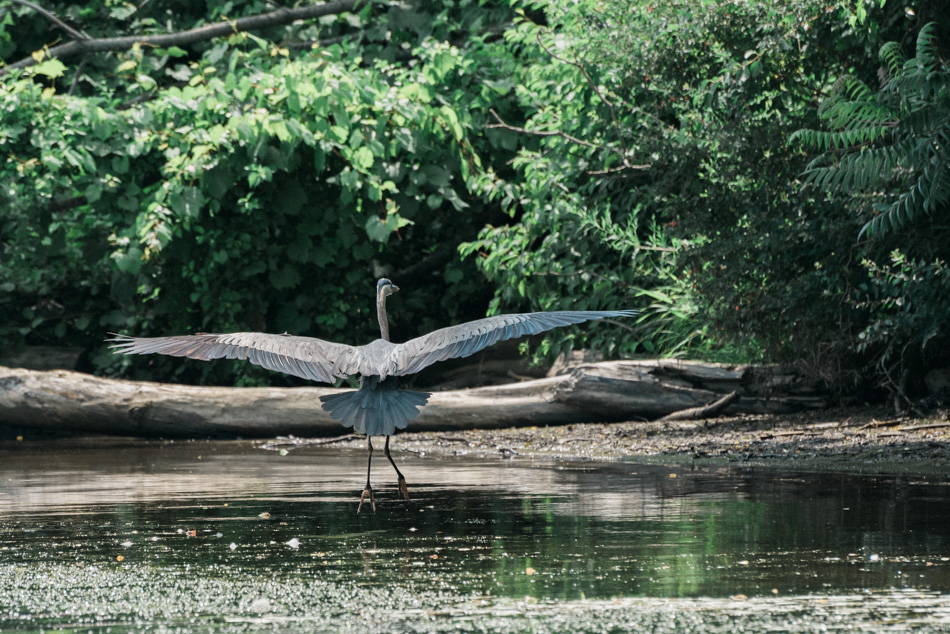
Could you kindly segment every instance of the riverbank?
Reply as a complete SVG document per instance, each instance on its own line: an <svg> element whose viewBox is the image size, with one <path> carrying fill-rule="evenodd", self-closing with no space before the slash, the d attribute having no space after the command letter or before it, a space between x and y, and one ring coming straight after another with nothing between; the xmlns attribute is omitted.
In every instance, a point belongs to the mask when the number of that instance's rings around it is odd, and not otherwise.
<svg viewBox="0 0 950 634"><path fill-rule="evenodd" d="M897 417L880 408L841 408L808 412L795 415L741 415L694 421L660 422L632 422L501 429L478 429L449 432L404 432L393 438L393 449L422 455L523 456L551 459L578 460L636 459L658 461L740 462L761 465L773 464L787 467L793 464L852 469L872 464L915 470L950 466L950 422L947 411L936 411L928 418ZM270 448L332 443L362 445L363 437L353 435L334 439L314 439L286 438L265 442L263 446Z"/></svg>

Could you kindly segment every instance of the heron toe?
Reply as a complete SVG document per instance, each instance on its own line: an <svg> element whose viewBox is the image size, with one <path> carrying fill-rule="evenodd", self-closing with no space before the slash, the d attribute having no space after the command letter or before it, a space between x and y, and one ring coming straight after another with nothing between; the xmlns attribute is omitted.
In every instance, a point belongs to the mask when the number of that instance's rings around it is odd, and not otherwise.
<svg viewBox="0 0 950 634"><path fill-rule="evenodd" d="M400 474L398 480L399 489L402 494L403 498L408 502L410 501L406 479Z"/></svg>
<svg viewBox="0 0 950 634"><path fill-rule="evenodd" d="M362 492L361 496L360 501L357 512L359 513L361 510L363 505L367 498L369 498L371 503L372 508L375 513L376 509L375 502L375 497L372 488L368 487Z"/></svg>

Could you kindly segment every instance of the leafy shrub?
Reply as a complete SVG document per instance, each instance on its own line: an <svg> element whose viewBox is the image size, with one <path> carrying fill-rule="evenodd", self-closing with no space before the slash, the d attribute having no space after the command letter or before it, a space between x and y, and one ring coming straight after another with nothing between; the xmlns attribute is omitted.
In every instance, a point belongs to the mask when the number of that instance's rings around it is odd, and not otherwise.
<svg viewBox="0 0 950 634"><path fill-rule="evenodd" d="M819 113L831 131L802 130L792 136L825 153L812 161L805 173L806 182L825 190L839 191L853 198L859 211L870 216L861 232L874 236L920 222L928 215L938 222L945 220L950 201L950 65L941 61L936 36L937 23L929 23L919 31L916 57L906 61L897 42L888 42L880 50L882 80L880 90L874 91L854 76L843 76L831 98L822 103ZM889 196L879 196L881 191L889 191Z"/></svg>
<svg viewBox="0 0 950 634"><path fill-rule="evenodd" d="M460 84L472 82L462 50L431 38L415 47L413 64L367 63L343 44L297 53L250 33L239 33L187 50L138 47L115 55L107 75L52 60L4 75L0 89L4 148L14 159L0 168L3 268L0 272L0 336L6 344L65 342L84 346L117 329L138 334L247 329L316 334L329 339L360 342L376 336L373 290L376 277L411 271L416 287L396 300L394 336L408 337L465 315L483 292L470 267L451 255L454 244L477 233L479 217L471 212L466 183L482 172L481 160L470 137L472 122ZM268 381L271 375L243 364L183 364L154 359L148 376L233 383ZM93 85L86 97L63 94L64 78L90 75ZM103 371L118 372L128 362L100 350L93 363ZM397 11L387 17L412 22L408 13ZM306 24L295 36L317 35ZM385 58L385 45L369 46Z"/></svg>
<svg viewBox="0 0 950 634"><path fill-rule="evenodd" d="M940 57L936 23L928 23L918 31L915 58L905 60L896 41L881 46L880 90L874 91L853 75L843 76L818 112L830 130L805 129L792 136L820 152L805 172L806 182L838 204L868 239L853 251L862 261L863 274L847 292L848 305L858 316L854 348L882 384L897 395L906 398L931 363L946 363L950 322L945 309L949 289L945 262L950 254L946 239L950 186L950 66Z"/></svg>

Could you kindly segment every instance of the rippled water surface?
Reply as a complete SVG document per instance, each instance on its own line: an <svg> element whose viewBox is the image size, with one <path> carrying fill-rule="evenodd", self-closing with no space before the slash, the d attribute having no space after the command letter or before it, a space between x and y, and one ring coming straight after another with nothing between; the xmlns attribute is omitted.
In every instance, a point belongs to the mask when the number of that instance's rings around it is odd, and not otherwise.
<svg viewBox="0 0 950 634"><path fill-rule="evenodd" d="M424 456L395 452L414 500L399 502L392 470L379 450L373 465L378 511L355 512L365 478L365 454L341 447L299 448L284 454L240 441L155 443L76 440L9 442L0 447L0 631L376 631L734 631L738 624L756 630L947 631L950 625L950 487L949 477L784 471L779 469Z"/></svg>

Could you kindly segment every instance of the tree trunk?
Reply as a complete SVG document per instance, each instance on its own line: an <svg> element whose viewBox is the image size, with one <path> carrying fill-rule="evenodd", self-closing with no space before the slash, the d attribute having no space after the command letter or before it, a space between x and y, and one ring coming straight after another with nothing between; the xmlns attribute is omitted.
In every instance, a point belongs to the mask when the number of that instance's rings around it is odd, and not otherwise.
<svg viewBox="0 0 950 634"><path fill-rule="evenodd" d="M800 386L793 395L798 378L779 369L660 360L656 361L619 361L580 365L565 375L496 386L433 393L419 418L409 424L412 430L450 430L644 419L653 419L685 409L703 406L734 390L741 396L728 411L777 413L824 406L824 400ZM0 367L0 425L31 429L163 437L198 437L219 436L270 437L278 435L318 436L337 435L345 430L322 409L318 397L335 391L329 388L244 388L204 387L112 380L69 371L37 371Z"/></svg>

